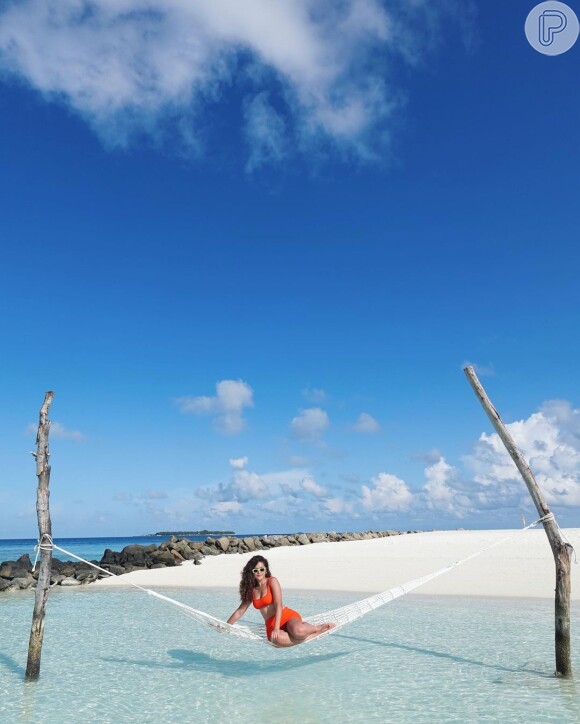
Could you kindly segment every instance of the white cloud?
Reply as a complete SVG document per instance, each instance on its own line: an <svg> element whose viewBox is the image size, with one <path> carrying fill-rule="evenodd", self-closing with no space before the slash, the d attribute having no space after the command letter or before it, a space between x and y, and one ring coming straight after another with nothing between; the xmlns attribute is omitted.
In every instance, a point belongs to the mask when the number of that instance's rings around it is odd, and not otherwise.
<svg viewBox="0 0 580 724"><path fill-rule="evenodd" d="M58 439L64 439L79 442L84 442L86 439L86 435L78 430L70 429L58 421L51 421L49 433L49 442L51 437ZM38 424L30 423L26 428L26 433L37 435Z"/></svg>
<svg viewBox="0 0 580 724"><path fill-rule="evenodd" d="M244 508L237 500L232 500L230 501L223 501L215 503L208 511L210 516L220 517L235 514L240 514Z"/></svg>
<svg viewBox="0 0 580 724"><path fill-rule="evenodd" d="M382 472L370 479L374 487L362 485L362 505L366 510L375 511L400 511L408 509L413 499L413 495L406 483L395 475Z"/></svg>
<svg viewBox="0 0 580 724"><path fill-rule="evenodd" d="M353 428L356 432L365 433L374 433L378 432L381 428L377 420L368 413L362 412L359 416L356 422L354 423Z"/></svg>
<svg viewBox="0 0 580 724"><path fill-rule="evenodd" d="M5 4L0 17L0 69L23 80L46 97L65 104L84 118L109 145L126 145L131 137L149 133L159 143L169 127L178 131L182 145L198 154L209 125L205 114L233 86L245 97L245 137L250 146L249 168L280 160L289 145L308 154L310 145L321 142L364 159L380 159L389 136L388 123L401 102L399 90L390 84L392 56L397 55L414 64L429 44L429 36L441 33L433 18L447 11L423 0L386 6L379 0L273 0L193 2L179 0L73 0L22 0ZM276 94L278 111L264 92L265 84Z"/></svg>
<svg viewBox="0 0 580 724"><path fill-rule="evenodd" d="M300 485L303 490L317 497L322 497L326 495L326 489L322 486L317 483L312 476L307 476L301 481Z"/></svg>
<svg viewBox="0 0 580 724"><path fill-rule="evenodd" d="M242 469L246 467L248 463L248 458L249 457L245 456L240 458L229 459L229 465L235 469Z"/></svg>
<svg viewBox="0 0 580 724"><path fill-rule="evenodd" d="M235 435L241 432L246 426L243 414L244 409L254 407L253 390L247 383L240 380L224 380L217 383L215 396L182 397L175 400L183 413L189 413L213 416L215 428L221 433L229 435Z"/></svg>
<svg viewBox="0 0 580 724"><path fill-rule="evenodd" d="M525 419L507 425L509 432L528 463L549 504L564 506L580 506L580 410L572 408L569 402L557 400L545 403L538 412ZM471 454L465 458L466 464L473 474L475 482L479 484L482 501L486 503L526 498L527 494L523 480L497 434L482 433Z"/></svg>
<svg viewBox="0 0 580 724"><path fill-rule="evenodd" d="M352 503L347 502L343 499L339 497L331 497L323 501L323 505L326 512L332 515L336 515L348 513L352 513L353 509Z"/></svg>
<svg viewBox="0 0 580 724"><path fill-rule="evenodd" d="M327 413L323 410L319 408L309 408L300 410L299 415L293 418L290 424L291 433L293 437L299 440L307 442L315 442L319 440L325 430L329 427L330 423Z"/></svg>
<svg viewBox="0 0 580 724"><path fill-rule="evenodd" d="M242 501L253 500L267 497L269 493L267 483L256 473L244 469L242 470L235 470L232 481L229 487L233 497Z"/></svg>
<svg viewBox="0 0 580 724"><path fill-rule="evenodd" d="M447 463L441 456L438 461L427 467L424 472L427 481L422 490L425 504L429 509L443 511L462 518L468 511L472 513L472 507L468 497L450 484L456 475L456 469Z"/></svg>

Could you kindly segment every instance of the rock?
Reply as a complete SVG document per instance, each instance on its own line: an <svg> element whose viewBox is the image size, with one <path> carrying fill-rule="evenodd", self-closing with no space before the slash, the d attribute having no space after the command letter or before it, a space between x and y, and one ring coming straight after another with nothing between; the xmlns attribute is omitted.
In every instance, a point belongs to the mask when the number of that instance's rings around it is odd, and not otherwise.
<svg viewBox="0 0 580 724"><path fill-rule="evenodd" d="M126 572L124 567L119 565L111 564L104 564L102 567L109 571L113 574L117 576L122 575Z"/></svg>
<svg viewBox="0 0 580 724"><path fill-rule="evenodd" d="M218 538L216 542L216 546L222 551L225 553L230 546L230 539L225 537L221 538Z"/></svg>
<svg viewBox="0 0 580 724"><path fill-rule="evenodd" d="M184 558L178 550L174 549L170 551L177 563L177 564L181 564L185 559Z"/></svg>
<svg viewBox="0 0 580 724"><path fill-rule="evenodd" d="M64 562L57 558L53 557L51 561L51 571L54 572L59 573L62 568L64 564L62 563Z"/></svg>
<svg viewBox="0 0 580 724"><path fill-rule="evenodd" d="M152 569L157 569L164 568L166 567L164 563L154 563L150 565L151 570Z"/></svg>
<svg viewBox="0 0 580 724"><path fill-rule="evenodd" d="M9 581L3 578L0 578L0 592L2 592L6 590L10 587L10 585Z"/></svg>
<svg viewBox="0 0 580 724"><path fill-rule="evenodd" d="M202 559L200 558L195 558L194 561L194 565L201 565L202 563Z"/></svg>
<svg viewBox="0 0 580 724"><path fill-rule="evenodd" d="M65 577L61 580L60 585L63 586L74 586L81 585L81 582L71 576L67 577Z"/></svg>
<svg viewBox="0 0 580 724"><path fill-rule="evenodd" d="M88 584L94 582L99 577L97 572L83 570L78 573L74 578L84 584Z"/></svg>
<svg viewBox="0 0 580 724"><path fill-rule="evenodd" d="M64 575L53 573L50 578L50 582L51 586L59 585L65 577Z"/></svg>
<svg viewBox="0 0 580 724"><path fill-rule="evenodd" d="M310 539L306 535L302 533L295 537L300 545L305 545L310 544Z"/></svg>
<svg viewBox="0 0 580 724"><path fill-rule="evenodd" d="M96 580L97 576L96 572L89 570L86 569L78 571L75 575L75 579L81 582L87 581L87 579Z"/></svg>
<svg viewBox="0 0 580 724"><path fill-rule="evenodd" d="M127 546L122 549L120 557L120 564L125 566L127 564L146 567L146 561L147 553L144 546L133 544Z"/></svg>
<svg viewBox="0 0 580 724"><path fill-rule="evenodd" d="M311 544L312 543L314 543L327 542L327 538L325 534L321 533L314 533L316 534L312 534L309 536Z"/></svg>
<svg viewBox="0 0 580 724"><path fill-rule="evenodd" d="M14 587L18 587L21 591L29 588L36 583L32 577L32 576L28 576L16 577L12 579L11 586Z"/></svg>
<svg viewBox="0 0 580 724"><path fill-rule="evenodd" d="M32 570L32 564L29 555L26 553L19 557L16 562L17 566L29 572L33 571Z"/></svg>
<svg viewBox="0 0 580 724"><path fill-rule="evenodd" d="M252 551L256 550L256 546L255 539L253 538L248 537L243 539L243 544L247 547L248 551Z"/></svg>
<svg viewBox="0 0 580 724"><path fill-rule="evenodd" d="M17 567L15 561L4 561L0 566L0 577L7 578L13 578L14 576L13 572Z"/></svg>
<svg viewBox="0 0 580 724"><path fill-rule="evenodd" d="M159 550L151 553L151 559L153 563L162 563L166 566L170 567L176 565L176 561L173 555L170 551L166 550Z"/></svg>
<svg viewBox="0 0 580 724"><path fill-rule="evenodd" d="M76 569L73 563L66 561L60 571L61 574L66 577L72 577L76 574Z"/></svg>
<svg viewBox="0 0 580 724"><path fill-rule="evenodd" d="M213 546L204 545L201 550L201 552L205 555L219 555L219 551Z"/></svg>
<svg viewBox="0 0 580 724"><path fill-rule="evenodd" d="M114 564L118 565L121 563L120 559L121 553L115 552L110 549L106 549L100 562L100 565L107 564Z"/></svg>

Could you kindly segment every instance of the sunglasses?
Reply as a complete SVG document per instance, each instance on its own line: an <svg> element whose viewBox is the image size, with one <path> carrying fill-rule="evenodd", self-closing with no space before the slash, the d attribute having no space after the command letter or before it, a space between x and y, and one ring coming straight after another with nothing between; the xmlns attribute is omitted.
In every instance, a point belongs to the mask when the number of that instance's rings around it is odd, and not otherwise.
<svg viewBox="0 0 580 724"><path fill-rule="evenodd" d="M261 573L265 572L266 569L262 567L263 568L256 568L252 569L252 573L257 574L257 573Z"/></svg>

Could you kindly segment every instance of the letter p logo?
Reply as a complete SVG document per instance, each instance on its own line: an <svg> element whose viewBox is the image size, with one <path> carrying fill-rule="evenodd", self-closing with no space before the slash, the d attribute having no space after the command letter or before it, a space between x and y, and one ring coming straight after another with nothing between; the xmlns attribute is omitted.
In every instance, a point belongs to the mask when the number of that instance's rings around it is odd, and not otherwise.
<svg viewBox="0 0 580 724"><path fill-rule="evenodd" d="M575 43L578 37L580 28L577 16L569 6L561 2L554 0L549 2L542 2L534 7L528 14L525 24L525 33L529 43L537 51L545 55L559 55L569 50Z"/></svg>
<svg viewBox="0 0 580 724"><path fill-rule="evenodd" d="M538 35L539 42L544 46L551 46L556 35L564 31L567 26L567 18L565 14L559 10L551 9L541 13L538 19L539 32Z"/></svg>

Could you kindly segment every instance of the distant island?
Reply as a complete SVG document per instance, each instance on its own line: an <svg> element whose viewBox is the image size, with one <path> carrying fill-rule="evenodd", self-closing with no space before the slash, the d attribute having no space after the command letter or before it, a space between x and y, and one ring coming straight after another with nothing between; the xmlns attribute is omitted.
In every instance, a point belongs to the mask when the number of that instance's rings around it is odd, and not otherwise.
<svg viewBox="0 0 580 724"><path fill-rule="evenodd" d="M225 530L226 531L212 530L207 530L203 530L191 531L165 531L147 534L143 537L153 537L172 536L181 537L193 535L234 535L236 532Z"/></svg>

